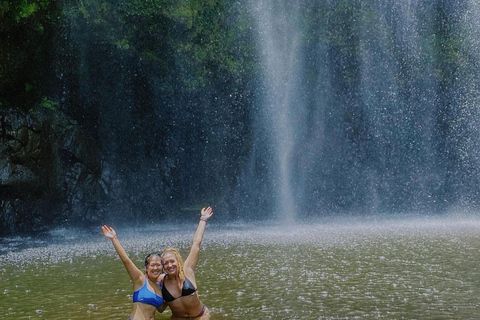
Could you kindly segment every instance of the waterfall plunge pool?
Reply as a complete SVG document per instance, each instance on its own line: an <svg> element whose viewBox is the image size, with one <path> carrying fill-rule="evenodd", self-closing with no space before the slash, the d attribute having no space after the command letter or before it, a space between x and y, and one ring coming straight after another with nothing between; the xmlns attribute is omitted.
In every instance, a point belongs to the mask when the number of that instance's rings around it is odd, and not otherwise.
<svg viewBox="0 0 480 320"><path fill-rule="evenodd" d="M386 220L371 218L336 221L331 219L285 226L280 224L223 224L212 221L207 228L197 271L200 298L213 312L212 319L470 319L477 318L480 296L480 219L426 218L409 217ZM50 240L18 237L1 239L0 262L0 318L6 319L127 319L131 308L132 290L128 277L110 242L100 234L100 225L97 231L87 231L60 229L50 232ZM150 225L143 228L118 228L119 237L130 256L140 267L147 252L159 251L168 246L179 247L186 256L196 224ZM169 319L169 309L162 314L157 314L156 319Z"/></svg>

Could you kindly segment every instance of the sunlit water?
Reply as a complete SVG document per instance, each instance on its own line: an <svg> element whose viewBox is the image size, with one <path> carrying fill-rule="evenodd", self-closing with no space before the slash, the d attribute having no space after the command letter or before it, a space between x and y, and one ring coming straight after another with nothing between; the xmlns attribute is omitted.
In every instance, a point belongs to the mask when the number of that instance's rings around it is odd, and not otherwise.
<svg viewBox="0 0 480 320"><path fill-rule="evenodd" d="M213 319L477 319L480 296L480 219L420 219L413 217L406 219L378 220L374 218L341 221L321 220L313 223L284 226L267 224L255 225L210 223L206 232L197 273L197 280L202 301L213 311ZM99 231L56 230L48 238L9 238L1 240L0 255L0 319L127 319L131 308L132 288L122 263L116 256L110 242L101 235ZM195 228L194 224L118 229L120 239L133 259L140 267L145 254L169 246L178 246L186 255ZM157 314L157 319L168 319L171 313L167 310L164 314Z"/></svg>

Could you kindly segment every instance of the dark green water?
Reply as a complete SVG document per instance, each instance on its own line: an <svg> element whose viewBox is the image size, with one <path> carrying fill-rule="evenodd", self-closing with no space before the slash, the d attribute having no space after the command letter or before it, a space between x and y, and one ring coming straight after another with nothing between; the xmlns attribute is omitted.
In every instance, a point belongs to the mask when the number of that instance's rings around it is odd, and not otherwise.
<svg viewBox="0 0 480 320"><path fill-rule="evenodd" d="M213 319L477 319L480 297L480 219L461 220L450 219L395 220L380 222L372 220L351 223L327 221L291 226L239 225L226 226L210 224L206 234L197 273L200 297L213 311ZM115 255L109 241L96 232L76 232L69 230L55 231L49 242L32 239L15 238L3 239L0 258L0 319L127 319L131 308L131 285L122 264ZM186 254L195 228L193 225L171 226L162 232L158 225L140 229L118 229L120 238L131 256L140 267L145 253L176 245ZM170 311L157 315L157 319L169 319Z"/></svg>

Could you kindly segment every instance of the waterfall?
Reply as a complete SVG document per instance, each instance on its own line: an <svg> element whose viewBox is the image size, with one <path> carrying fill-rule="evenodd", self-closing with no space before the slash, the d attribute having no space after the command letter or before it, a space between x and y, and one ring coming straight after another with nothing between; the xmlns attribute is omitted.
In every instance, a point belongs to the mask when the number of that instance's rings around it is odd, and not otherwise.
<svg viewBox="0 0 480 320"><path fill-rule="evenodd" d="M272 173L274 177L273 186L277 203L274 210L278 216L286 220L293 220L297 214L297 199L294 194L295 180L295 173L293 169L295 158L295 147L298 143L298 130L303 121L302 116L303 102L298 93L302 89L298 87L301 77L301 62L299 58L300 53L299 6L298 1L292 1L277 3L270 1L257 1L253 11L259 32L258 43L260 47L265 84L264 109L260 116L268 137L267 141L271 144L276 146L270 163L274 169Z"/></svg>
<svg viewBox="0 0 480 320"><path fill-rule="evenodd" d="M256 170L251 170L247 181L262 180L262 195L271 191L272 210L279 219L292 221L301 216L344 213L398 213L402 212L437 213L472 209L478 206L480 145L479 132L479 50L478 24L474 18L479 10L477 3L413 0L398 2L384 0L358 1L283 1L263 0L250 3L260 60L263 85L255 118L256 139L251 163L262 163Z"/></svg>

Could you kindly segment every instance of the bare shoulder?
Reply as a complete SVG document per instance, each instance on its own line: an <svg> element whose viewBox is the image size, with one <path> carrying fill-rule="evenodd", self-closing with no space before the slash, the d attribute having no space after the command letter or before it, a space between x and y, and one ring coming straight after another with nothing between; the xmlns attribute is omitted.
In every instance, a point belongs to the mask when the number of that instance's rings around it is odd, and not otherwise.
<svg viewBox="0 0 480 320"><path fill-rule="evenodd" d="M163 284L165 276L165 274L161 274L158 279L158 283L159 282Z"/></svg>

